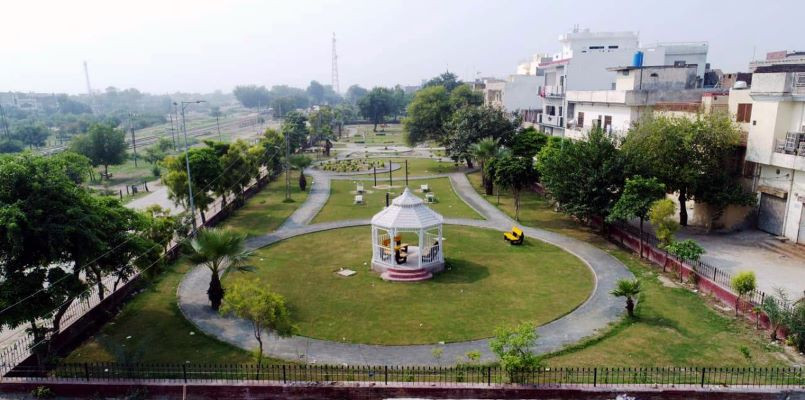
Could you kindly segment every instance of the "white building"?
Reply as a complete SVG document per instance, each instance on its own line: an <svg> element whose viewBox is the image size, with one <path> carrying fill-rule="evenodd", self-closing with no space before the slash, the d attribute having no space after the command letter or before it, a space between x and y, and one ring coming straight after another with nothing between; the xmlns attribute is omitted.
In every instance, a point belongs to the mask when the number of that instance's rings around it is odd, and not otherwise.
<svg viewBox="0 0 805 400"><path fill-rule="evenodd" d="M503 110L508 113L518 113L524 116L524 123L531 124L536 123L536 117L537 113L542 111L542 100L538 95L539 86L542 82L542 77L533 75L517 75L511 75L504 80L491 78L486 78L478 81L474 86L477 90L483 91L484 105Z"/></svg>
<svg viewBox="0 0 805 400"><path fill-rule="evenodd" d="M736 99L735 105L731 104L731 110L735 108L736 116L749 129L746 160L756 164L754 187L759 197L758 228L801 244L805 244L805 151L805 62L798 64L784 62L776 65L772 59L762 65L754 65L751 87L744 90L741 85L731 90L730 97Z"/></svg>
<svg viewBox="0 0 805 400"><path fill-rule="evenodd" d="M616 73L615 86L612 90L570 90L566 91L567 117L565 136L574 139L582 139L592 127L601 127L606 131L623 136L633 124L646 114L655 111L661 111L673 113L684 112L696 112L701 110L703 95L713 95L713 89L697 89L697 65L661 65L659 66L625 67L608 68ZM709 102L714 100L711 96Z"/></svg>
<svg viewBox="0 0 805 400"><path fill-rule="evenodd" d="M633 32L593 32L575 29L571 32L560 36L561 51L552 56L551 60L539 64L538 68L544 76L544 83L540 89L540 96L544 99L543 112L537 123L547 134L563 136L568 118L568 106L565 94L569 91L601 91L615 89L617 71L608 69L616 66L632 65L637 51L642 51L642 65L696 65L696 82L703 81L708 45L702 42L694 43L660 43L644 48L639 47L638 35Z"/></svg>

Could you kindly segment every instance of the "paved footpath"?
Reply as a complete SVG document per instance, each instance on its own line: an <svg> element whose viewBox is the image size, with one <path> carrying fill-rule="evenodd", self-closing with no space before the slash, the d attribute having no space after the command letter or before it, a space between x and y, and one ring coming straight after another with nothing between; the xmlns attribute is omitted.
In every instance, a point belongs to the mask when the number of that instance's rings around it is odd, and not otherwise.
<svg viewBox="0 0 805 400"><path fill-rule="evenodd" d="M592 294L588 300L566 316L537 328L539 338L534 350L539 353L553 352L595 334L620 318L623 313L623 302L609 294L618 279L634 277L625 266L609 254L587 243L555 233L536 228L522 227L526 236L553 244L575 255L584 261L594 273L596 284ZM470 351L481 351L483 362L496 359L489 349L489 339L442 344L397 346L354 344L315 339L301 336L281 338L272 334L265 342L264 353L270 357L323 364L378 365L384 364L403 365L450 365ZM206 267L200 266L190 271L182 280L177 293L179 306L184 316L205 333L244 349L254 349L257 345L249 322L241 319L220 316L209 307L206 291L210 278L210 272ZM369 220L338 221L311 225L309 223L326 203L329 193L330 178L326 173L309 170L314 179L311 191L307 199L277 231L247 240L247 245L251 250L263 247L291 237L324 230L355 226L369 225ZM463 173L447 174L455 191L462 199L484 216L487 220L446 219L444 223L507 231L515 222L476 192ZM444 351L439 360L433 357L432 351L439 347Z"/></svg>

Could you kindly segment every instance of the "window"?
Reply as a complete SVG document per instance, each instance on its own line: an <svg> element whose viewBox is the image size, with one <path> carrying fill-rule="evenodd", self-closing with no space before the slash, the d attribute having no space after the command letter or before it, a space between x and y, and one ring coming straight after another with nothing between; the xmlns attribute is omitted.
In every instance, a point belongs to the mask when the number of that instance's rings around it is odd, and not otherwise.
<svg viewBox="0 0 805 400"><path fill-rule="evenodd" d="M605 116L604 117L604 123L603 130L606 132L610 132L611 130L612 120L612 116L607 115Z"/></svg>
<svg viewBox="0 0 805 400"><path fill-rule="evenodd" d="M738 105L736 117L736 122L741 122L748 123L751 121L752 103L742 103Z"/></svg>
<svg viewBox="0 0 805 400"><path fill-rule="evenodd" d="M545 109L546 114L551 116L555 115L555 106L546 106Z"/></svg>
<svg viewBox="0 0 805 400"><path fill-rule="evenodd" d="M589 46L590 51L591 50L604 49L604 46Z"/></svg>
<svg viewBox="0 0 805 400"><path fill-rule="evenodd" d="M583 128L584 124L584 114L583 112L579 112L578 114L577 121L577 125L579 128Z"/></svg>
<svg viewBox="0 0 805 400"><path fill-rule="evenodd" d="M617 45L611 45L607 47L610 49L617 49L620 47Z"/></svg>

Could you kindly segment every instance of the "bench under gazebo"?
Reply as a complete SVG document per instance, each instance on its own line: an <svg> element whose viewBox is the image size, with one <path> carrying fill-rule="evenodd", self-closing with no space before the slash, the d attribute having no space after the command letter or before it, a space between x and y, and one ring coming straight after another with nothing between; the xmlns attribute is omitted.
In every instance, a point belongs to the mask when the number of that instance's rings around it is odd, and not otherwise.
<svg viewBox="0 0 805 400"><path fill-rule="evenodd" d="M428 207L425 203L406 188L403 194L393 199L390 205L372 217L372 269L380 273L383 280L396 281L418 281L430 279L435 272L441 272L444 268L443 242L442 233L443 217ZM416 243L404 243L403 236L415 233L417 239Z"/></svg>

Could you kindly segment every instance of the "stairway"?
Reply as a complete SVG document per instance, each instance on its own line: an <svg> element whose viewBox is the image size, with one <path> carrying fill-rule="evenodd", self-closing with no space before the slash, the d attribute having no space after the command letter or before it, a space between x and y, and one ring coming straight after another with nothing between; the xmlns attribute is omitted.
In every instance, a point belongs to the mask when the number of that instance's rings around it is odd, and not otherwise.
<svg viewBox="0 0 805 400"><path fill-rule="evenodd" d="M389 267L386 271L381 274L381 278L387 281L402 282L414 282L427 280L432 278L432 273L423 268L397 268Z"/></svg>

